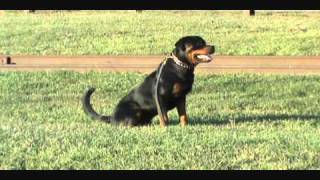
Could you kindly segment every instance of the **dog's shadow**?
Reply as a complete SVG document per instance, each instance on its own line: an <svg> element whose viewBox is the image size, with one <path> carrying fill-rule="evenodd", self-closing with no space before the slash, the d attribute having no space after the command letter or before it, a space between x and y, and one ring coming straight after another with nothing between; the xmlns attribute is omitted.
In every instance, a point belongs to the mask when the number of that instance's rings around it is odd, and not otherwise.
<svg viewBox="0 0 320 180"><path fill-rule="evenodd" d="M232 123L238 124L236 123L255 122L280 122L286 120L299 121L303 121L316 120L318 121L314 123L320 123L320 115L299 115L295 114L291 115L285 114L268 114L266 115L261 115L243 116L235 117L237 118L232 117L228 118L229 117L219 118L212 118L194 117L190 117L189 124L190 125L216 125L214 126L220 125L224 125Z"/></svg>

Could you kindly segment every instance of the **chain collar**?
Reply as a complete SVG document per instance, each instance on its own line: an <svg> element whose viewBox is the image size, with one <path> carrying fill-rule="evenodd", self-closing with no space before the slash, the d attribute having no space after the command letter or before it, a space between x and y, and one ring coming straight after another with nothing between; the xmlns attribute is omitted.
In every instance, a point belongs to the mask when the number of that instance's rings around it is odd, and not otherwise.
<svg viewBox="0 0 320 180"><path fill-rule="evenodd" d="M178 59L172 52L170 56L168 56L168 58L172 58L174 60L175 64L176 64L184 69L188 70L193 69L193 66L187 64Z"/></svg>

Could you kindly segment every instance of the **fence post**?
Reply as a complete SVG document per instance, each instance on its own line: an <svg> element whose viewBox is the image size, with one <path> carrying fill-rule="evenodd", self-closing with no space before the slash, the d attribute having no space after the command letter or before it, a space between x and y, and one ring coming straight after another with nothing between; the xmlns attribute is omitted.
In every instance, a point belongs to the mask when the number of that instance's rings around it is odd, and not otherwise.
<svg viewBox="0 0 320 180"><path fill-rule="evenodd" d="M249 10L250 12L250 16L255 16L255 10Z"/></svg>
<svg viewBox="0 0 320 180"><path fill-rule="evenodd" d="M25 13L35 13L35 10L24 10Z"/></svg>
<svg viewBox="0 0 320 180"><path fill-rule="evenodd" d="M245 12L243 13L250 15L251 16L255 16L255 10L245 10Z"/></svg>

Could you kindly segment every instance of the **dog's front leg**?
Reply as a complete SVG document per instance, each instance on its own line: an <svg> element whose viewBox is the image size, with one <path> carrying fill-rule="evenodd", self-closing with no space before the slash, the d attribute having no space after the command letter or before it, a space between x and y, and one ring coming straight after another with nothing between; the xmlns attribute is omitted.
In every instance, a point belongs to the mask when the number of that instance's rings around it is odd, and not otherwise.
<svg viewBox="0 0 320 180"><path fill-rule="evenodd" d="M186 97L184 96L177 104L177 109L181 125L184 126L186 126L188 123L188 118L186 112Z"/></svg>
<svg viewBox="0 0 320 180"><path fill-rule="evenodd" d="M169 121L167 113L167 111L165 111L164 113L163 111L163 116L160 115L160 126L162 127L166 127L168 125Z"/></svg>
<svg viewBox="0 0 320 180"><path fill-rule="evenodd" d="M157 112L160 114L158 114L160 118L160 126L163 127L167 126L169 122L169 119L167 113L168 111L165 105L164 106L164 101L162 97L160 95L159 100L160 112Z"/></svg>

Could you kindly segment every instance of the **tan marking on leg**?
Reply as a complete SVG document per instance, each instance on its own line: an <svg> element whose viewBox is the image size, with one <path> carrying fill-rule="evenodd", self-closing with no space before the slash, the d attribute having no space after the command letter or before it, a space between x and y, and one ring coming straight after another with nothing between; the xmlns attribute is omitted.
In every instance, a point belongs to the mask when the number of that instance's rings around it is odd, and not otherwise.
<svg viewBox="0 0 320 180"><path fill-rule="evenodd" d="M187 115L181 115L180 117L180 121L182 126L186 126L188 123L188 119Z"/></svg>
<svg viewBox="0 0 320 180"><path fill-rule="evenodd" d="M186 101L185 96L177 105L177 109L181 125L184 126L186 126L188 123L188 119L186 111Z"/></svg>
<svg viewBox="0 0 320 180"><path fill-rule="evenodd" d="M163 119L162 116L158 116L160 117L160 127L166 127L167 126L169 122L168 118L167 113L165 113Z"/></svg>

